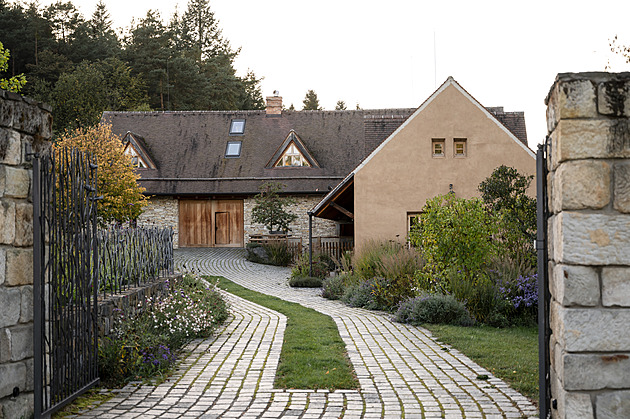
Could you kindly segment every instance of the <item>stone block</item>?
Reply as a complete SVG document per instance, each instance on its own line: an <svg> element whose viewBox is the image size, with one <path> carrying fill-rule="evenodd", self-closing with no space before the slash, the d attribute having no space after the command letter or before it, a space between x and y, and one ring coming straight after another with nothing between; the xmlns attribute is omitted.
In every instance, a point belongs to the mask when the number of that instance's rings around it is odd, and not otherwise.
<svg viewBox="0 0 630 419"><path fill-rule="evenodd" d="M566 419L589 418L594 418L593 404L590 395L584 393L566 392L564 399L564 405L565 417Z"/></svg>
<svg viewBox="0 0 630 419"><path fill-rule="evenodd" d="M548 131L551 132L560 120L564 119L583 118L594 118L598 116L596 102L596 89L594 84L589 80L559 80L553 86L547 101L548 106L547 111L547 115Z"/></svg>
<svg viewBox="0 0 630 419"><path fill-rule="evenodd" d="M14 361L20 361L33 356L33 326L32 325L20 325L15 327L7 328L10 336L11 360Z"/></svg>
<svg viewBox="0 0 630 419"><path fill-rule="evenodd" d="M607 388L614 389L630 388L630 353L588 354L567 354L565 353L562 358L563 364L563 382L565 390L599 390Z"/></svg>
<svg viewBox="0 0 630 419"><path fill-rule="evenodd" d="M15 238L14 245L19 247L33 246L33 207L32 203L20 202L15 204Z"/></svg>
<svg viewBox="0 0 630 419"><path fill-rule="evenodd" d="M11 127L13 122L14 109L13 105L13 101L7 100L4 98L0 98L0 127Z"/></svg>
<svg viewBox="0 0 630 419"><path fill-rule="evenodd" d="M15 237L15 203L12 201L0 198L0 226L3 226L0 229L0 244L13 244Z"/></svg>
<svg viewBox="0 0 630 419"><path fill-rule="evenodd" d="M594 306L599 303L600 295L599 274L594 268L584 266L568 265L558 264L553 269L552 294L555 300L564 306Z"/></svg>
<svg viewBox="0 0 630 419"><path fill-rule="evenodd" d="M590 158L630 158L630 131L627 120L620 120L601 119L597 120L561 120L552 135L551 162L551 168L555 170L559 163L570 160L578 160Z"/></svg>
<svg viewBox="0 0 630 419"><path fill-rule="evenodd" d="M598 109L599 113L607 116L630 117L630 81L626 80L610 80L598 84L597 89L598 87Z"/></svg>
<svg viewBox="0 0 630 419"><path fill-rule="evenodd" d="M602 304L605 306L615 306L630 307L630 268L620 267L605 267L602 271Z"/></svg>
<svg viewBox="0 0 630 419"><path fill-rule="evenodd" d="M583 352L590 351L613 352L623 352L630 351L630 333L628 333L628 324L630 324L630 310L585 308L564 308L554 301L551 305L551 328L563 350L567 352Z"/></svg>
<svg viewBox="0 0 630 419"><path fill-rule="evenodd" d="M3 380L0 380L0 399L12 395L14 386L24 390L26 382L26 367L25 363L21 362L19 363L10 363L0 364L0 376Z"/></svg>
<svg viewBox="0 0 630 419"><path fill-rule="evenodd" d="M30 180L29 171L23 168L7 166L0 166L0 197L20 198L23 199L29 196Z"/></svg>
<svg viewBox="0 0 630 419"><path fill-rule="evenodd" d="M33 322L33 287L29 285L21 286L21 309L19 322L24 323Z"/></svg>
<svg viewBox="0 0 630 419"><path fill-rule="evenodd" d="M0 311L0 328L16 325L18 322L20 317L21 293L18 288L14 288L0 287L0 307L2 308Z"/></svg>
<svg viewBox="0 0 630 419"><path fill-rule="evenodd" d="M32 393L28 394L21 394L16 398L12 398L6 399L1 402L0 409L2 409L2 414L4 414L4 418L32 418L34 414L34 398Z"/></svg>
<svg viewBox="0 0 630 419"><path fill-rule="evenodd" d="M5 128L0 128L0 163L10 165L19 165L21 162L21 146L20 135L18 132Z"/></svg>
<svg viewBox="0 0 630 419"><path fill-rule="evenodd" d="M614 198L613 205L616 210L623 213L630 213L630 162L623 162L619 163L615 163L613 171L614 171L614 184L613 188Z"/></svg>
<svg viewBox="0 0 630 419"><path fill-rule="evenodd" d="M6 279L6 252L5 248L0 248L0 286L4 284Z"/></svg>
<svg viewBox="0 0 630 419"><path fill-rule="evenodd" d="M10 334L9 327L4 329L0 329L0 363L4 363L10 361L11 357Z"/></svg>
<svg viewBox="0 0 630 419"><path fill-rule="evenodd" d="M25 248L24 249L14 248L6 250L6 285L12 286L23 285L32 285L33 281L33 250Z"/></svg>
<svg viewBox="0 0 630 419"><path fill-rule="evenodd" d="M553 230L553 260L557 263L589 265L630 265L630 216L626 215L595 213L585 213L564 211L550 219Z"/></svg>
<svg viewBox="0 0 630 419"><path fill-rule="evenodd" d="M563 210L592 209L600 209L609 204L611 196L611 165L604 161L587 160L583 161L570 161L560 165L554 173L552 195L552 207L554 214Z"/></svg>
<svg viewBox="0 0 630 419"><path fill-rule="evenodd" d="M630 390L623 391L612 391L596 395L596 413L598 419L625 419L630 418Z"/></svg>

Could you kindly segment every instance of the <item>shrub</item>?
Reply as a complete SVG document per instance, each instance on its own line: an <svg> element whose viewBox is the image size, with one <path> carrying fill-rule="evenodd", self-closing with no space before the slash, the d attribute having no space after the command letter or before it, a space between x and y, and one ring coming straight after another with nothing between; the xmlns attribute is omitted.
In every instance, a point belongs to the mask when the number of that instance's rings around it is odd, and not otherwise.
<svg viewBox="0 0 630 419"><path fill-rule="evenodd" d="M497 243L493 238L497 231L497 217L486 208L479 198L461 199L449 194L436 197L427 201L422 213L419 217L418 222L411 230L409 238L411 244L421 250L425 261L425 265L419 279L424 286L430 286L429 291L437 291L443 293L449 293L448 273L450 269L454 268L470 281L474 283L487 268L487 264L490 259L498 254Z"/></svg>
<svg viewBox="0 0 630 419"><path fill-rule="evenodd" d="M374 295L379 305L388 309L392 309L405 299L416 295L418 290L415 278L415 273L423 267L422 259L415 249L410 249L396 243L397 250L396 253L386 253L381 256L376 269L378 277L382 277L388 280L374 283Z"/></svg>
<svg viewBox="0 0 630 419"><path fill-rule="evenodd" d="M344 272L342 274L324 279L323 284L322 297L332 300L338 300L342 298L347 288L362 282L359 277L349 272Z"/></svg>
<svg viewBox="0 0 630 419"><path fill-rule="evenodd" d="M279 266L288 266L294 258L285 240L274 240L267 243L248 243L246 246L246 259L252 262L257 263Z"/></svg>
<svg viewBox="0 0 630 419"><path fill-rule="evenodd" d="M349 286L342 297L342 301L352 307L359 307L371 310L387 310L391 308L387 305L385 305L381 299L377 298L376 293L378 288L385 288L388 284L388 280L384 278L373 278L373 279L362 281L360 283Z"/></svg>
<svg viewBox="0 0 630 419"><path fill-rule="evenodd" d="M289 279L289 284L291 287L314 288L322 287L322 279L317 277L312 277L306 276L304 277L300 276L296 276Z"/></svg>
<svg viewBox="0 0 630 419"><path fill-rule="evenodd" d="M460 272L453 269L449 271L448 278L449 289L454 298L462 302L476 321L485 322L489 314L497 310L500 300L495 284L486 274L479 274L472 280L468 277Z"/></svg>
<svg viewBox="0 0 630 419"><path fill-rule="evenodd" d="M198 337L207 337L228 317L227 305L217 290L198 278L187 274L180 280L168 285L170 291L164 295L150 299L141 304L145 309L132 317L117 309L111 336L99 339L99 370L101 379L106 386L120 386L133 379L145 378L166 372L172 365L176 358L175 354L187 340Z"/></svg>
<svg viewBox="0 0 630 419"><path fill-rule="evenodd" d="M503 311L510 317L511 323L515 324L526 325L535 324L537 320L538 308L538 281L537 274L520 275L514 280L498 280L497 283L498 292L501 297L505 307Z"/></svg>
<svg viewBox="0 0 630 419"><path fill-rule="evenodd" d="M355 273L364 279L371 279L378 275L381 260L384 255L394 255L400 250L401 246L399 243L369 240L355 253L352 262Z"/></svg>
<svg viewBox="0 0 630 419"><path fill-rule="evenodd" d="M313 259L312 276L324 279L331 271L330 265L332 262L329 256L324 254L314 254ZM310 276L309 261L309 255L305 253L300 256L296 265L292 268L291 277L305 277Z"/></svg>
<svg viewBox="0 0 630 419"><path fill-rule="evenodd" d="M408 299L401 303L395 315L395 320L402 323L407 323L417 326L425 323L442 324L461 325L466 326L474 323L464 305L458 301L451 295L433 294L426 294L426 295L414 297Z"/></svg>

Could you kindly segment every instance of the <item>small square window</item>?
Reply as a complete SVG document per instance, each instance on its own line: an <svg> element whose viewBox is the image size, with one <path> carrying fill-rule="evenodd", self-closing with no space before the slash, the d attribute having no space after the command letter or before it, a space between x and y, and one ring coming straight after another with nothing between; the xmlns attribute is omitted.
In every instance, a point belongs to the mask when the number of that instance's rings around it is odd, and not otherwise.
<svg viewBox="0 0 630 419"><path fill-rule="evenodd" d="M245 124L245 119L233 119L231 121L229 135L242 135L244 134Z"/></svg>
<svg viewBox="0 0 630 419"><path fill-rule="evenodd" d="M432 142L432 153L433 157L444 157L445 141L444 139L433 139Z"/></svg>
<svg viewBox="0 0 630 419"><path fill-rule="evenodd" d="M240 157L241 148L242 142L240 141L229 141L227 144L226 150L225 157Z"/></svg>
<svg viewBox="0 0 630 419"><path fill-rule="evenodd" d="M466 139L459 138L455 138L457 139L454 139L454 156L457 157L466 157L467 153L467 143Z"/></svg>

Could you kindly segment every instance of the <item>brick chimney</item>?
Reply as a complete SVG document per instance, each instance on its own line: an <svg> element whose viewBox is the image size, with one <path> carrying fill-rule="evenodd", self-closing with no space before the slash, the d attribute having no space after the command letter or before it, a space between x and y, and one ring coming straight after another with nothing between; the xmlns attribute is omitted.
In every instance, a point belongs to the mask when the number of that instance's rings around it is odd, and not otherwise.
<svg viewBox="0 0 630 419"><path fill-rule="evenodd" d="M266 104L267 102L266 111L266 115L281 115L282 113L282 97L280 96L274 95L276 96L270 96L266 97Z"/></svg>

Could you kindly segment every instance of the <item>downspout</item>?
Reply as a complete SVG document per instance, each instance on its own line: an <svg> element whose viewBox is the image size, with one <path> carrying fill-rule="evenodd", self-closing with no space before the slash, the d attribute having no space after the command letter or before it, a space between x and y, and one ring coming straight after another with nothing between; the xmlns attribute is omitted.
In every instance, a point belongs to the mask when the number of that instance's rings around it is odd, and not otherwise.
<svg viewBox="0 0 630 419"><path fill-rule="evenodd" d="M312 221L313 213L312 211L308 211L309 221L309 276L311 277L313 276L312 267L312 258L313 254L312 249Z"/></svg>

